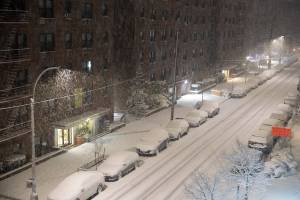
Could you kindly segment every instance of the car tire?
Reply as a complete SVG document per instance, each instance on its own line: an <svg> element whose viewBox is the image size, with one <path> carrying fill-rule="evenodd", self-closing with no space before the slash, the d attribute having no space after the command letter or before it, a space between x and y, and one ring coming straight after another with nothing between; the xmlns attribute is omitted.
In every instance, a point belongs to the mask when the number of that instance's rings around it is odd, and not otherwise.
<svg viewBox="0 0 300 200"><path fill-rule="evenodd" d="M178 140L181 138L181 134L179 133L177 137L177 141Z"/></svg>

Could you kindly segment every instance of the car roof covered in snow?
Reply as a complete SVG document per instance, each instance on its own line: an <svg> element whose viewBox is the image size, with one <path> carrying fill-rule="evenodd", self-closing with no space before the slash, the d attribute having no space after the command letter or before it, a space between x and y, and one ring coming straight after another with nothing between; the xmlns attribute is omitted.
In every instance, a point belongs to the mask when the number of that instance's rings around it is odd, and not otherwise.
<svg viewBox="0 0 300 200"><path fill-rule="evenodd" d="M180 127L186 125L184 124L188 124L188 122L186 120L182 119L173 119L175 120L170 120L167 125L166 127L168 128L175 127Z"/></svg>
<svg viewBox="0 0 300 200"><path fill-rule="evenodd" d="M288 119L288 115L283 113L273 113L269 116L271 117L269 118L276 119L286 122Z"/></svg>
<svg viewBox="0 0 300 200"><path fill-rule="evenodd" d="M137 157L139 157L137 153L129 151L123 150L125 151L121 151L111 154L107 159L106 161L105 159L105 163L114 164L121 164L129 160L135 160L139 158Z"/></svg>
<svg viewBox="0 0 300 200"><path fill-rule="evenodd" d="M281 110L282 110L286 111L291 112L292 110L291 106L287 104L278 104L277 108Z"/></svg>
<svg viewBox="0 0 300 200"><path fill-rule="evenodd" d="M269 118L265 119L262 123L262 124L270 126L283 126L284 125L282 121L277 119Z"/></svg>
<svg viewBox="0 0 300 200"><path fill-rule="evenodd" d="M155 129L151 129L148 133L148 134L141 138L142 141L152 141L156 140L165 139L169 137L169 135L167 131L165 129L161 128L153 128Z"/></svg>
<svg viewBox="0 0 300 200"><path fill-rule="evenodd" d="M62 199L62 197L66 197L66 196L70 197L74 197L81 192L81 189L85 186L87 182L94 181L104 182L104 179L103 174L97 171L79 171L72 174L66 178L60 183L58 185L48 196L51 199Z"/></svg>

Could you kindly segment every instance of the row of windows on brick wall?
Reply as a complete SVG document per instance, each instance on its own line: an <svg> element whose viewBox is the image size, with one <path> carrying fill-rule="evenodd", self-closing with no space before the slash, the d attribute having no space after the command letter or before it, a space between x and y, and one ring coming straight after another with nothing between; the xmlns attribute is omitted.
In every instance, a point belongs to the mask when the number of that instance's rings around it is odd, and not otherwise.
<svg viewBox="0 0 300 200"><path fill-rule="evenodd" d="M49 18L53 18L54 16L54 1L52 0L39 0L39 3L40 17ZM93 4L91 3L83 3L82 12L82 18L92 18L93 16ZM70 16L72 12L72 0L64 0L64 15L66 16ZM108 6L106 1L104 0L102 0L101 9L101 13L103 16L107 16L108 14Z"/></svg>

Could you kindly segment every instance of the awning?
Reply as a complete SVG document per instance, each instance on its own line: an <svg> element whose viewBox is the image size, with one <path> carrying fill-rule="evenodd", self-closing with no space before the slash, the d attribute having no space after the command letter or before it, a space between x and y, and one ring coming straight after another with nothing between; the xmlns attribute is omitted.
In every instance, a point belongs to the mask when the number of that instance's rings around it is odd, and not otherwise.
<svg viewBox="0 0 300 200"><path fill-rule="evenodd" d="M52 123L52 126L56 128L69 128L73 127L78 124L83 122L88 119L98 118L107 115L110 111L109 109L99 108L97 109L92 111L88 111L78 115L70 117L66 119Z"/></svg>

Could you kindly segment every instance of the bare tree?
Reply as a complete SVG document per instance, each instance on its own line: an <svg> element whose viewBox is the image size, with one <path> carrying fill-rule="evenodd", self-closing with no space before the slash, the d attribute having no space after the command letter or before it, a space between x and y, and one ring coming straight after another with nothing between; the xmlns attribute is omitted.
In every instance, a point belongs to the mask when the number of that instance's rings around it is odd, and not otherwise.
<svg viewBox="0 0 300 200"><path fill-rule="evenodd" d="M236 199L240 199L247 200L249 199L249 194L255 191L264 190L266 186L269 182L263 172L264 162L262 159L262 153L254 149L251 149L247 146L237 141L237 145L233 152L225 157L226 165L227 167L223 176L232 183L236 189Z"/></svg>
<svg viewBox="0 0 300 200"><path fill-rule="evenodd" d="M186 195L189 199L200 200L217 200L219 199L217 193L217 185L219 178L215 177L211 179L205 174L199 171L195 171L192 175L191 177L191 181L189 184L185 185L185 191Z"/></svg>

